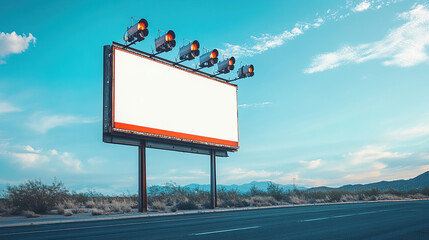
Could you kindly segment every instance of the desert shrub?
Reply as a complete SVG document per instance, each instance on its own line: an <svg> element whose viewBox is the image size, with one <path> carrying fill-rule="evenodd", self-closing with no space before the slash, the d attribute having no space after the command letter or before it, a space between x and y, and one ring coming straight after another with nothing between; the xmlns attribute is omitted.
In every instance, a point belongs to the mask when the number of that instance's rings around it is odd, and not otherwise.
<svg viewBox="0 0 429 240"><path fill-rule="evenodd" d="M379 200L398 200L403 199L400 196L386 193L382 194L381 193L378 197Z"/></svg>
<svg viewBox="0 0 429 240"><path fill-rule="evenodd" d="M23 215L27 218L35 218L40 217L40 215L35 213L36 212L30 211L23 211Z"/></svg>
<svg viewBox="0 0 429 240"><path fill-rule="evenodd" d="M88 208L94 208L95 207L95 203L92 199L90 200L85 203L85 206Z"/></svg>
<svg viewBox="0 0 429 240"><path fill-rule="evenodd" d="M113 200L110 205L110 210L113 212L122 212L122 206L123 206L122 202L121 202L114 200Z"/></svg>
<svg viewBox="0 0 429 240"><path fill-rule="evenodd" d="M248 200L244 199L242 200L235 200L234 203L234 207L246 207L250 206L250 202Z"/></svg>
<svg viewBox="0 0 429 240"><path fill-rule="evenodd" d="M233 201L229 200L225 200L220 202L219 207L226 208L234 207L234 205L235 205Z"/></svg>
<svg viewBox="0 0 429 240"><path fill-rule="evenodd" d="M102 215L105 213L104 210L100 210L100 209L93 208L91 211L91 213L93 216Z"/></svg>
<svg viewBox="0 0 429 240"><path fill-rule="evenodd" d="M429 197L429 187L425 187L421 192L422 194L428 197Z"/></svg>
<svg viewBox="0 0 429 240"><path fill-rule="evenodd" d="M179 210L191 210L198 209L197 205L194 202L190 201L186 201L184 202L179 202L175 207Z"/></svg>
<svg viewBox="0 0 429 240"><path fill-rule="evenodd" d="M417 189L412 189L408 191L407 194L410 195L414 195L419 193L421 192Z"/></svg>
<svg viewBox="0 0 429 240"><path fill-rule="evenodd" d="M265 206L270 206L278 204L278 203L273 197L269 196L255 196L250 198L249 204L252 206L258 207Z"/></svg>
<svg viewBox="0 0 429 240"><path fill-rule="evenodd" d="M72 209L76 208L76 202L74 200L68 199L64 201L64 207L67 209Z"/></svg>
<svg viewBox="0 0 429 240"><path fill-rule="evenodd" d="M152 208L157 210L166 211L167 209L167 205L163 202L160 201L156 201L152 203L151 206Z"/></svg>
<svg viewBox="0 0 429 240"><path fill-rule="evenodd" d="M94 194L94 192L90 193L76 193L74 190L69 196L69 198L73 200L75 203L80 204L84 204L89 201L91 200L90 194Z"/></svg>
<svg viewBox="0 0 429 240"><path fill-rule="evenodd" d="M210 209L211 208L210 203L210 201L205 201L207 202L204 202L201 206L206 209Z"/></svg>
<svg viewBox="0 0 429 240"><path fill-rule="evenodd" d="M222 187L220 187L217 192L218 199L222 201L230 201L241 200L243 197L238 191L237 189L226 190L226 188Z"/></svg>
<svg viewBox="0 0 429 240"><path fill-rule="evenodd" d="M306 201L303 197L303 196L293 194L293 195L290 196L288 202L294 204L299 204L306 203Z"/></svg>
<svg viewBox="0 0 429 240"><path fill-rule="evenodd" d="M338 202L340 201L343 194L343 192L341 191L332 190L334 191L329 191L328 194L329 200L332 202Z"/></svg>
<svg viewBox="0 0 429 240"><path fill-rule="evenodd" d="M417 199L423 199L425 196L424 195L420 193L415 193L417 194L410 195L410 198Z"/></svg>
<svg viewBox="0 0 429 240"><path fill-rule="evenodd" d="M64 212L64 216L72 216L73 214L74 213L70 210L65 210Z"/></svg>
<svg viewBox="0 0 429 240"><path fill-rule="evenodd" d="M282 188L277 184L273 184L275 183L270 182L267 188L267 192L268 196L270 196L277 200L277 201L281 201L284 197L284 192L283 188Z"/></svg>
<svg viewBox="0 0 429 240"><path fill-rule="evenodd" d="M252 185L251 189L250 187L249 195L253 197L254 196L265 196L267 193L264 191L257 188L256 187L255 185Z"/></svg>
<svg viewBox="0 0 429 240"><path fill-rule="evenodd" d="M61 202L67 197L68 191L64 186L62 182L54 180L52 184L48 185L41 182L41 180L30 180L23 184L16 186L7 186L7 200L10 205L20 210L26 210L33 211L36 213L44 213L51 209L53 209L57 203Z"/></svg>
<svg viewBox="0 0 429 240"><path fill-rule="evenodd" d="M65 210L64 204L60 203L61 204L57 204L56 207L58 211L58 214L62 215L63 213L64 215L64 208Z"/></svg>

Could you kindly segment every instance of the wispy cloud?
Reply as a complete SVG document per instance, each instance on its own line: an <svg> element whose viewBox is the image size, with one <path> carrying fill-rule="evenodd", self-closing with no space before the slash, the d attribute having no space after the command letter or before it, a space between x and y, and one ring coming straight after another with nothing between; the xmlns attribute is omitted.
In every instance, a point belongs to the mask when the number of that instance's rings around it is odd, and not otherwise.
<svg viewBox="0 0 429 240"><path fill-rule="evenodd" d="M356 13L371 9L379 9L390 4L395 3L400 0L372 0L371 3L368 1L364 1L357 4L350 0L346 5L341 7L337 10L328 10L322 15L317 14L315 18L311 21L299 21L291 27L278 34L273 35L271 34L263 34L259 36L250 36L250 42L243 44L237 44L225 43L225 49L219 49L221 53L226 56L245 57L251 57L255 55L260 54L270 49L284 45L288 41L292 40L303 34L307 31L313 28L317 28L329 21L338 21L350 16L352 13Z"/></svg>
<svg viewBox="0 0 429 240"><path fill-rule="evenodd" d="M78 124L93 123L98 121L97 119L93 118L88 118L71 115L44 115L40 113L36 113L30 118L30 122L28 126L35 131L42 133L45 133L51 129L58 127L65 126L73 125L74 124Z"/></svg>
<svg viewBox="0 0 429 240"><path fill-rule="evenodd" d="M36 42L36 38L30 33L27 38L26 34L20 35L16 34L16 32L8 33L1 32L0 35L0 57L5 57L11 54L16 54L24 52L29 46L30 42L34 43ZM0 60L2 65L6 62L4 60Z"/></svg>
<svg viewBox="0 0 429 240"><path fill-rule="evenodd" d="M410 67L424 62L428 62L429 58L427 54L426 49L429 44L429 10L424 5L417 5L410 10L399 15L401 19L408 20L405 24L393 30L383 39L379 41L355 46L346 46L334 52L326 53L318 55L314 58L309 68L305 69L305 73L312 74L310 73L320 72L338 67L345 64L352 63L360 63L376 59L384 59L383 64L387 66L392 65L403 67Z"/></svg>
<svg viewBox="0 0 429 240"><path fill-rule="evenodd" d="M404 128L392 131L389 135L395 138L395 139L404 140L408 140L417 138L425 136L429 136L429 123L424 123L408 128Z"/></svg>
<svg viewBox="0 0 429 240"><path fill-rule="evenodd" d="M355 12L359 12L364 11L370 8L371 4L369 1L362 1L362 2L356 5L352 10Z"/></svg>
<svg viewBox="0 0 429 240"><path fill-rule="evenodd" d="M245 104L241 104L237 106L241 108L257 107L263 107L269 105L273 104L271 103L273 102L260 102L262 103L257 103Z"/></svg>
<svg viewBox="0 0 429 240"><path fill-rule="evenodd" d="M315 159L317 160L305 161L301 161L299 162L305 166L305 167L309 169L313 169L319 167L321 165L322 161L321 159Z"/></svg>
<svg viewBox="0 0 429 240"><path fill-rule="evenodd" d="M278 176L282 175L282 171L275 171L255 170L251 170L239 168L235 168L229 171L230 172L225 173L225 177L224 181L227 181L244 179L248 178L250 180L265 180Z"/></svg>
<svg viewBox="0 0 429 240"><path fill-rule="evenodd" d="M0 114L5 113L21 111L21 109L7 102L0 102Z"/></svg>
<svg viewBox="0 0 429 240"><path fill-rule="evenodd" d="M391 152L387 151L385 146L380 146L370 145L363 147L363 149L357 152L347 154L352 164L358 164L372 162L382 159L402 158L407 157L411 155L411 153L405 153Z"/></svg>

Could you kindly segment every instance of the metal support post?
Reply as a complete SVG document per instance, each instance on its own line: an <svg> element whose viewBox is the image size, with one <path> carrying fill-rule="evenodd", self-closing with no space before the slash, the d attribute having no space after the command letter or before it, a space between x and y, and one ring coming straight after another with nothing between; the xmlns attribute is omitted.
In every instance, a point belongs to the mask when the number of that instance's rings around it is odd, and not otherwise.
<svg viewBox="0 0 429 240"><path fill-rule="evenodd" d="M211 168L210 174L211 178L210 185L211 192L210 205L211 209L215 209L217 206L217 199L216 180L216 159L215 150L211 150L210 159L210 170Z"/></svg>
<svg viewBox="0 0 429 240"><path fill-rule="evenodd" d="M145 141L141 141L141 143L139 147L139 155L138 153L139 159L139 181L139 194L138 198L139 202L139 212L147 212L148 210L147 197L147 193L146 172L146 145Z"/></svg>

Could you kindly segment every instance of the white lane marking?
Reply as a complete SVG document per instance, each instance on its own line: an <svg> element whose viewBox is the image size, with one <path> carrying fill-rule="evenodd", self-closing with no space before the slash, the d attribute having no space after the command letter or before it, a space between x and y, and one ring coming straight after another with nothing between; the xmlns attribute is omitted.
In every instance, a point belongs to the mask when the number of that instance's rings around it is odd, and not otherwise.
<svg viewBox="0 0 429 240"><path fill-rule="evenodd" d="M243 230L259 228L261 226L251 226L253 227L248 227L232 229L220 230L216 231L206 232L191 234L192 235L197 236L202 235L213 234L227 232Z"/></svg>
<svg viewBox="0 0 429 240"><path fill-rule="evenodd" d="M35 231L19 232L6 233L0 234L0 236L19 235L35 233L55 232L62 231L78 230L83 229L91 229L102 228L120 226L127 226L132 225L147 224L156 223L171 222L182 221L199 219L203 219L218 218L228 216L233 216L231 215L221 215L223 216L202 217L187 218L183 219L163 220L147 222L135 222L129 223L115 224L103 225L91 226L83 227L67 228L57 229L39 230Z"/></svg>
<svg viewBox="0 0 429 240"><path fill-rule="evenodd" d="M380 210L378 211L362 212L363 213L350 214L340 215L327 217L315 218L311 219L301 220L301 222L309 222L323 220L338 218L354 216L370 214L383 212L388 211L392 211L390 210Z"/></svg>

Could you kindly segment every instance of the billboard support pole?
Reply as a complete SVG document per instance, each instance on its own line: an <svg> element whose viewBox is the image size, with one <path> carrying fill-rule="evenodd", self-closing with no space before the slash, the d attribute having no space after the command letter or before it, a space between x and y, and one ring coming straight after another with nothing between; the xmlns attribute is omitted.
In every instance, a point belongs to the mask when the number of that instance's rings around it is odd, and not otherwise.
<svg viewBox="0 0 429 240"><path fill-rule="evenodd" d="M145 141L141 141L141 143L139 147L139 155L138 153L139 159L139 181L139 194L138 198L139 202L139 212L147 212L148 210L147 197L147 193L146 172L146 143Z"/></svg>
<svg viewBox="0 0 429 240"><path fill-rule="evenodd" d="M210 207L211 209L215 209L217 205L217 199L216 180L216 157L215 150L211 150L210 159L210 167L211 171L210 172L210 189L211 194L210 203Z"/></svg>

